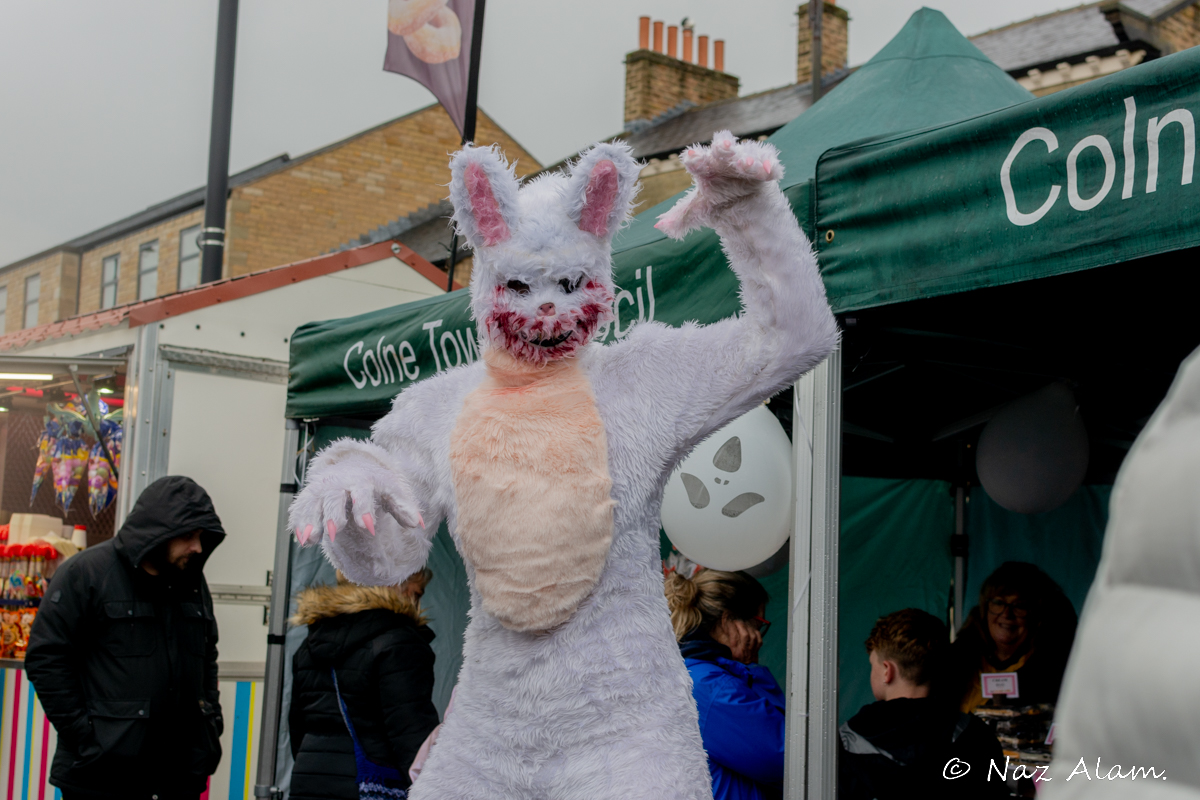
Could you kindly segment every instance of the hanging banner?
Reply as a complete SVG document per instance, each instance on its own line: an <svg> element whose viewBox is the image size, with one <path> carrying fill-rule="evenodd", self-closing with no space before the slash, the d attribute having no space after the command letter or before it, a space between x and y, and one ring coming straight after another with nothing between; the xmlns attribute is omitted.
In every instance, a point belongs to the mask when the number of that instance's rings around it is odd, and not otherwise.
<svg viewBox="0 0 1200 800"><path fill-rule="evenodd" d="M388 43L383 70L407 76L419 82L431 91L445 109L460 132L464 133L468 114L470 66L477 0L388 0Z"/></svg>

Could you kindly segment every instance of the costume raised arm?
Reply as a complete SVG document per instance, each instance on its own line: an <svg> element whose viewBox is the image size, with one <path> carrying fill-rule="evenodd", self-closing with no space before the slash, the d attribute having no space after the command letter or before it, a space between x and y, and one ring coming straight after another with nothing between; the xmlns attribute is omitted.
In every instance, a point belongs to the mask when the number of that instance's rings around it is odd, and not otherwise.
<svg viewBox="0 0 1200 800"><path fill-rule="evenodd" d="M327 446L309 465L303 490L294 500L289 511L289 523L302 546L319 543L329 561L352 581L366 585L396 585L425 565L432 538L443 512L425 477L435 470L434 443L415 434L428 391L410 391L398 398L392 411L378 423L371 440L339 439Z"/></svg>
<svg viewBox="0 0 1200 800"><path fill-rule="evenodd" d="M711 146L690 148L680 158L695 180L692 188L655 226L676 240L695 228L710 227L717 231L731 267L740 279L743 310L740 316L709 325L687 324L677 330L653 323L635 326L629 337L611 347L610 371L649 414L666 452L666 472L701 439L784 387L821 362L837 345L838 333L813 252L777 182L784 176L777 149L766 143L737 141L729 132L716 133Z"/></svg>

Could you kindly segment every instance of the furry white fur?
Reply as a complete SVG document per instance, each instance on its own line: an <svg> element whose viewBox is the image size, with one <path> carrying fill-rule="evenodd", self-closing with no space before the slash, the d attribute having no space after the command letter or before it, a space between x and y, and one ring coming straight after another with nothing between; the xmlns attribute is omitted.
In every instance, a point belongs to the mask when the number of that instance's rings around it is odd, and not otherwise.
<svg viewBox="0 0 1200 800"><path fill-rule="evenodd" d="M606 441L614 519L611 544L596 584L565 622L545 631L512 630L487 611L480 596L476 565L465 559L473 602L455 708L410 795L415 800L586 799L707 800L712 794L688 676L677 648L663 591L657 536L663 487L671 471L696 443L817 365L837 344L837 331L812 252L776 182L783 175L775 148L718 133L711 147L694 147L683 158L697 185L659 224L672 237L704 225L715 228L742 287L743 314L709 326L640 324L621 342L604 347L587 342L612 309L611 239L635 197L638 167L622 144L596 145L562 176L544 176L518 191L511 173L494 150L467 148L453 158L451 193L458 227L476 249L471 302L484 348L501 348L533 365L574 358L591 385ZM319 540L328 558L354 581L392 584L422 567L435 526L444 518L463 553L450 444L464 400L485 380L486 365L479 361L418 383L397 397L392 412L376 423L370 443L336 441L310 466L308 484L292 507L291 524L304 539Z"/></svg>

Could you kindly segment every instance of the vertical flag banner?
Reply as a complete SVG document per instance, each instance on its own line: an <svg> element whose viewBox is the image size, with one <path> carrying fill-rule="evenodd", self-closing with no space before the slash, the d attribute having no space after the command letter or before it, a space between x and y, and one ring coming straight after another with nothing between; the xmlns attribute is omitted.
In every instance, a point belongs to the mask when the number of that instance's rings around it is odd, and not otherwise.
<svg viewBox="0 0 1200 800"><path fill-rule="evenodd" d="M476 4L483 0L388 0L388 43L384 65L384 70L407 76L419 82L434 94L463 136L473 135L473 131L467 132L469 108L474 103L470 95L472 48L473 39L476 35Z"/></svg>

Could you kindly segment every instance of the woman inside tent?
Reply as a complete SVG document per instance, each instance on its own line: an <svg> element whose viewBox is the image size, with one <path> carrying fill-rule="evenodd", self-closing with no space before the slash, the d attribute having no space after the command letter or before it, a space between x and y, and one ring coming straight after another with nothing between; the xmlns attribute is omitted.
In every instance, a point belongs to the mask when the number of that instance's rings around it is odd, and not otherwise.
<svg viewBox="0 0 1200 800"><path fill-rule="evenodd" d="M953 645L953 673L962 710L968 712L984 704L981 685L981 673L1017 672L1020 706L1056 702L1068 656L1073 642L1077 618L1073 607L1057 583L1035 565L1023 562L1005 562L986 579L980 591L979 605L970 612Z"/></svg>

